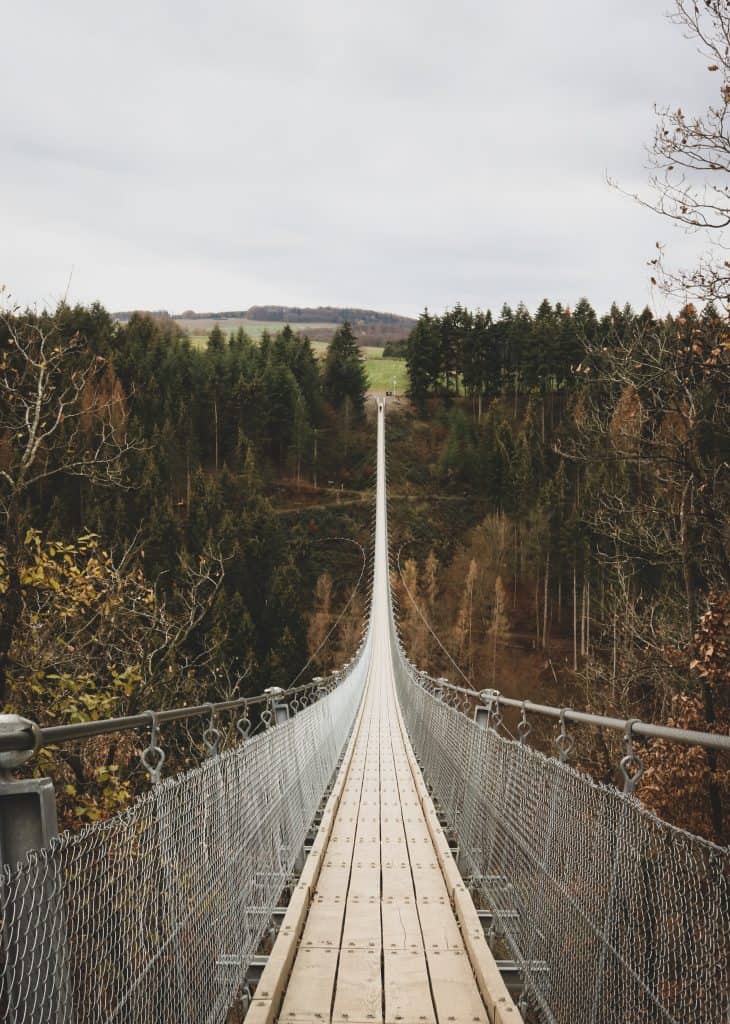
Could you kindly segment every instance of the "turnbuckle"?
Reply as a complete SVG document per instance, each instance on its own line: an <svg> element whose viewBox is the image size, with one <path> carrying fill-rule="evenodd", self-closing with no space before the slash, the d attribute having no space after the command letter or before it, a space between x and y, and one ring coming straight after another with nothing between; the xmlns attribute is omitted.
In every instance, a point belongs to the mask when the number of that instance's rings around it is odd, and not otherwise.
<svg viewBox="0 0 730 1024"><path fill-rule="evenodd" d="M203 740L207 753L207 757L215 757L219 752L219 745L222 738L222 734L215 724L216 713L214 704L209 703L210 717L208 725L203 734Z"/></svg>
<svg viewBox="0 0 730 1024"><path fill-rule="evenodd" d="M164 750L160 747L159 730L159 720L157 712L149 710L145 712L151 718L151 731L149 744L142 752L140 759L143 766L149 775L151 783L154 787L160 783L162 770L166 757Z"/></svg>
<svg viewBox="0 0 730 1024"><path fill-rule="evenodd" d="M626 722L624 737L624 745L625 753L620 762L620 768L624 779L623 794L633 795L637 785L644 773L644 767L642 759L633 750L633 728L639 719L631 719Z"/></svg>
<svg viewBox="0 0 730 1024"><path fill-rule="evenodd" d="M567 763L569 756L573 749L575 744L574 737L567 732L565 721L566 708L560 709L560 732L554 742L558 749L560 763Z"/></svg>

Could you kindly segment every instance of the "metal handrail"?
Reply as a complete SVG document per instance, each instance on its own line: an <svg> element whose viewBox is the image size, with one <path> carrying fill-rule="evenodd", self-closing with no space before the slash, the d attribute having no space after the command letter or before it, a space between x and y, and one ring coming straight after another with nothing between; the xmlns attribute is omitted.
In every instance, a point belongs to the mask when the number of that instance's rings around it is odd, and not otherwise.
<svg viewBox="0 0 730 1024"><path fill-rule="evenodd" d="M146 711L139 714L63 725L40 727L33 723L0 730L0 752L36 751L42 747L119 732L132 731L148 727L154 717L161 724L212 715L270 702L273 698L279 703L308 690L315 690L329 682L336 681L340 675L339 671L328 677L317 677L307 683L281 691L275 694L267 693L230 700L157 711Z"/></svg>
<svg viewBox="0 0 730 1024"><path fill-rule="evenodd" d="M436 680L428 677L437 687L474 698L484 704L500 707L509 707L547 717L619 731L625 734L630 722L633 736L662 739L680 744L730 752L730 736L726 735L652 724L633 719L623 719L537 703L527 700L506 697L496 690L476 690L458 686L443 679ZM423 683L424 675L412 666L417 678Z"/></svg>

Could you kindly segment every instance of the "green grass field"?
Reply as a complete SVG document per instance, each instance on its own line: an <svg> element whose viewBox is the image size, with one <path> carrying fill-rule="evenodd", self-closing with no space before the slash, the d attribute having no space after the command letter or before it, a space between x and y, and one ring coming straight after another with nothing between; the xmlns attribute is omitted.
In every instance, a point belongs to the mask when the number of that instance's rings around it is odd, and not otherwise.
<svg viewBox="0 0 730 1024"><path fill-rule="evenodd" d="M379 353L377 356L365 354L365 364L369 380L369 388L374 391L382 392L395 390L398 395L403 394L408 388L408 377L405 359L382 358L382 349L370 350Z"/></svg>
<svg viewBox="0 0 730 1024"><path fill-rule="evenodd" d="M408 378L405 360L382 357L382 348L373 346L361 346L368 376L370 390L381 392L394 390L393 380L395 376L395 391L400 395L408 388ZM254 342L258 342L264 331L269 331L272 335L283 329L284 323L269 321L231 320L218 323L225 334L241 325ZM204 348L207 343L208 334L215 321L179 321L181 325L188 330L192 342L196 347ZM325 357L329 342L316 340L311 342L313 349L319 358ZM332 325L310 324L295 324L295 330L302 331L311 328Z"/></svg>
<svg viewBox="0 0 730 1024"><path fill-rule="evenodd" d="M225 335L242 326L247 335L254 341L259 341L265 330L273 335L280 331L287 325L283 322L267 321L258 321L245 319L211 320L181 320L176 321L189 333L192 343L199 347L205 347L208 335L216 322ZM324 328L335 328L330 324L314 323L292 324L294 330L306 333L307 329ZM312 342L316 350L320 345L326 350L326 342Z"/></svg>

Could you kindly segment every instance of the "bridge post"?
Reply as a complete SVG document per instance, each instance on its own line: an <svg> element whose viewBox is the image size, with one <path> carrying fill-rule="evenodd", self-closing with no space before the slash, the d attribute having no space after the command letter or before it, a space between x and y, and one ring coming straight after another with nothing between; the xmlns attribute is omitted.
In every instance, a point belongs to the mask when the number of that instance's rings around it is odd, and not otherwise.
<svg viewBox="0 0 730 1024"><path fill-rule="evenodd" d="M0 733L14 733L21 729L29 733L34 745L29 750L0 752L0 862L12 869L32 850L40 850L48 847L50 840L58 835L54 786L49 778L16 780L12 773L32 758L39 746L39 729L34 723L17 715L0 715Z"/></svg>
<svg viewBox="0 0 730 1024"><path fill-rule="evenodd" d="M0 909L2 917L2 941L6 964L5 989L10 1022L44 1022L71 1019L65 959L65 924L60 894L59 865L52 860L39 857L20 884L15 884L14 871L30 853L47 851L58 832L54 785L50 778L16 779L12 772L30 760L39 747L40 732L35 724L17 715L0 715L0 733L17 733L18 728L29 732L33 740L32 749L0 753L0 863L3 869L0 879Z"/></svg>
<svg viewBox="0 0 730 1024"><path fill-rule="evenodd" d="M488 727L490 715L490 708L483 705L475 706L474 715L474 721L479 728L485 729Z"/></svg>
<svg viewBox="0 0 730 1024"><path fill-rule="evenodd" d="M280 696L285 692L281 687L276 686L265 689L264 693L267 697L267 703L270 713L269 726L284 724L290 717L290 709L288 704L280 700Z"/></svg>

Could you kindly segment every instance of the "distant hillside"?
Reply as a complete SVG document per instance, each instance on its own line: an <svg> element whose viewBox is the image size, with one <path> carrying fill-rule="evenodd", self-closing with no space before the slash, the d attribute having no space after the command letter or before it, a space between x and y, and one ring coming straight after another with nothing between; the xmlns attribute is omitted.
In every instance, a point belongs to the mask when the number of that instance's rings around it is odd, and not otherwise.
<svg viewBox="0 0 730 1024"><path fill-rule="evenodd" d="M379 347L403 341L416 322L411 318L391 313L356 308L328 307L311 308L265 305L237 311L197 312L190 310L171 316L167 310L144 311L157 318L172 318L195 339L204 339L216 324L226 333L242 327L250 337L257 341L264 331L275 332L282 329L285 324L291 324L315 342L329 342L338 325L347 320L351 323L361 345ZM121 311L112 314L119 322L127 322L132 315L132 311Z"/></svg>
<svg viewBox="0 0 730 1024"><path fill-rule="evenodd" d="M166 310L145 310L140 309L134 310L113 312L111 316L117 321L124 323L128 322L135 313L142 313L157 318L170 318L170 313Z"/></svg>
<svg viewBox="0 0 730 1024"><path fill-rule="evenodd" d="M245 314L247 319L262 321L272 321L294 323L327 323L340 324L346 321L356 324L376 324L381 326L396 327L409 330L417 323L414 319L395 314L355 308L323 307L309 308L266 305L250 307Z"/></svg>
<svg viewBox="0 0 730 1024"><path fill-rule="evenodd" d="M182 313L172 315L172 319L184 321L205 320L247 320L262 322L316 325L340 324L346 321L359 325L372 325L409 331L416 323L415 319L395 314L364 309L324 306L310 308L268 305L257 305L244 310L211 312L196 312L188 309ZM116 320L127 322L134 311L120 311L113 314ZM166 317L171 315L165 310L143 311L157 317Z"/></svg>

